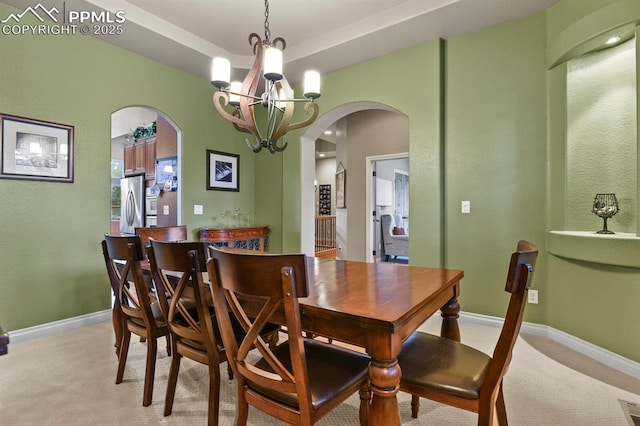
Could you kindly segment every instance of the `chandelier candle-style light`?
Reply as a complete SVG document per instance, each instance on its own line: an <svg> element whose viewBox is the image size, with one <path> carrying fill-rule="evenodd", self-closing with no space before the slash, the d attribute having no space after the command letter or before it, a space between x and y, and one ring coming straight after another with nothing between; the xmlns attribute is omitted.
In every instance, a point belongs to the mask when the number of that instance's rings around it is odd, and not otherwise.
<svg viewBox="0 0 640 426"><path fill-rule="evenodd" d="M232 122L237 130L252 134L254 141L246 140L247 145L256 153L265 147L272 153L284 151L288 143L279 146L278 142L288 131L308 126L317 118L319 111L318 104L313 101L320 96L320 74L316 71L306 71L304 82L304 99L295 99L293 91L283 74L282 51L287 47L284 38L270 39L269 19L269 2L265 0L264 41L256 32L249 35L249 43L253 46L254 62L243 82L230 81L231 63L225 58L217 57L212 60L211 83L219 89L213 96L213 103L220 114L226 119ZM290 124L294 111L295 102L306 102L304 109L308 117L304 121ZM257 127L254 106L260 105L266 108L266 124L262 131ZM261 70L264 81L264 93L256 96ZM233 108L230 112L224 107L228 105Z"/></svg>

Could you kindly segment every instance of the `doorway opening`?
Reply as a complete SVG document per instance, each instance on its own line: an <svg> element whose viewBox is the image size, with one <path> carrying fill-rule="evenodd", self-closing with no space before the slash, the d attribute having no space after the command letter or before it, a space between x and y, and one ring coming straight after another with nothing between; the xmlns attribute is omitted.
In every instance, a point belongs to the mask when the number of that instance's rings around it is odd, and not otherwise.
<svg viewBox="0 0 640 426"><path fill-rule="evenodd" d="M365 156L376 154L387 154L391 152L408 151L408 116L388 105L371 102L355 102L336 107L322 115L309 127L301 138L301 156L300 215L301 219L300 240L301 251L310 256L315 254L315 211L316 203L314 199L316 174L314 165L316 157L315 141L322 137L323 132L336 123L340 134L340 123L343 123L343 135L339 137L336 146L336 174L339 170L341 165L344 170L346 195L344 204L336 202L336 258L343 259L366 261L367 251L366 246L367 234L365 230L365 224L370 227L371 209L365 199L370 196L366 188ZM396 144L405 144L398 149ZM385 116L385 112L394 113ZM348 129L352 130L348 136Z"/></svg>
<svg viewBox="0 0 640 426"><path fill-rule="evenodd" d="M391 215L390 227L403 231L404 235L408 235L409 225L409 157L407 152L375 156L370 156L366 158L367 169L366 174L369 178L366 182L367 205L370 215L366 223L367 247L366 245L367 262L394 260L398 260L404 263L408 262L408 254L386 254L384 248L384 235L388 230L383 228L382 215ZM408 241L405 242L408 248Z"/></svg>
<svg viewBox="0 0 640 426"><path fill-rule="evenodd" d="M122 208L121 195L121 181L128 176L144 175L144 196L140 202L139 210L135 213L140 216L135 222L147 227L164 226L173 226L181 224L181 163L180 159L181 145L181 130L166 114L152 107L140 106L124 107L111 114L111 178L110 182L111 192L111 222L110 233L115 234L121 233L120 221Z"/></svg>

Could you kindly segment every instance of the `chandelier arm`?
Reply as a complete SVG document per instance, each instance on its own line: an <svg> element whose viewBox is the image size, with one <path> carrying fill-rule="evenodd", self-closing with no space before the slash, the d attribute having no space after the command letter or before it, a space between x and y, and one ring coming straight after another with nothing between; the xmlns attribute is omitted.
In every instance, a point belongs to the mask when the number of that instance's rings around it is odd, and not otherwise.
<svg viewBox="0 0 640 426"><path fill-rule="evenodd" d="M292 104L282 110L282 116L276 128L276 124L274 121L274 128L269 131L269 141L276 141L287 132L287 128L293 116L295 104ZM279 98L283 96L285 101L294 97L294 93L286 78L284 78L277 82L274 88L276 93L280 94Z"/></svg>
<svg viewBox="0 0 640 426"><path fill-rule="evenodd" d="M248 126L247 128L257 141L262 141L262 136L256 124L253 105L259 102L256 93L258 85L262 63L263 55L262 41L259 35L253 33L249 40L254 43L255 60L251 68L243 81L241 92L247 95L240 98L240 110L241 114ZM249 102L249 98L257 100L255 102Z"/></svg>
<svg viewBox="0 0 640 426"><path fill-rule="evenodd" d="M254 104L258 103L262 101L262 98L254 95L241 93L237 92L233 92L229 90L224 90L227 94L234 95L241 97L245 97L246 98L254 100Z"/></svg>
<svg viewBox="0 0 640 426"><path fill-rule="evenodd" d="M244 128L240 126L235 122L232 122L233 125L236 130L241 132L248 133L252 133L246 128ZM240 116L240 111L239 113L238 109L234 109L233 113L232 114L233 116L238 118L241 119Z"/></svg>
<svg viewBox="0 0 640 426"><path fill-rule="evenodd" d="M293 113L293 108L289 108L287 112L290 112L288 120L285 121L286 113L285 115L272 139L273 140L277 140L289 131L305 127L309 125L314 122L317 117L319 113L319 107L317 103L310 101L305 105L305 113L310 114L309 110L312 109L311 114L307 119L301 122L295 123L290 125L288 124L290 120Z"/></svg>
<svg viewBox="0 0 640 426"><path fill-rule="evenodd" d="M281 37L276 37L271 43L272 46L276 47L277 44L280 44L280 50L283 51L286 49L286 43L285 39Z"/></svg>
<svg viewBox="0 0 640 426"><path fill-rule="evenodd" d="M256 144L251 144L249 141L249 139L245 139L245 142L248 147L255 153L257 153L261 151L262 147L262 142L259 140L257 140Z"/></svg>
<svg viewBox="0 0 640 426"><path fill-rule="evenodd" d="M241 117L241 112L237 112L235 109L233 114L229 114L224 108L222 103L224 100L224 105L228 105L228 97L226 93L222 92L216 92L213 97L213 102L219 114L223 116L227 120L233 123L236 128L241 128L243 132L251 133L257 140L261 139L260 135L255 131L255 123L249 122Z"/></svg>
<svg viewBox="0 0 640 426"><path fill-rule="evenodd" d="M278 144L277 139L275 142L271 142L270 147L270 151L273 155L276 152L280 152L284 151L287 147L288 146L288 142L285 142L282 146L278 146Z"/></svg>
<svg viewBox="0 0 640 426"><path fill-rule="evenodd" d="M253 51L254 55L256 54L258 46L262 46L262 40L260 36L256 33L251 33L249 36L249 44L253 47Z"/></svg>

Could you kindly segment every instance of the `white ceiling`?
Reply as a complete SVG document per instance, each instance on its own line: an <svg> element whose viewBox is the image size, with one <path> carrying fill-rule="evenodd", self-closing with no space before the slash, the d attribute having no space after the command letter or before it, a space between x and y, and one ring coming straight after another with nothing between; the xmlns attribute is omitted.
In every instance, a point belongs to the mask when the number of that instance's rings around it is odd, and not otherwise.
<svg viewBox="0 0 640 426"><path fill-rule="evenodd" d="M157 120L157 111L142 107L127 107L115 112L111 116L111 139L129 134L138 127L143 126L148 127L152 122Z"/></svg>
<svg viewBox="0 0 640 426"><path fill-rule="evenodd" d="M306 69L314 69L325 73L406 47L438 38L446 39L545 10L559 0L271 0L269 17L271 38L282 37L288 42L284 54L286 75L290 82L298 82ZM103 9L113 12L120 10L125 12L124 34L104 36L103 40L209 80L210 58L221 55L228 57L236 69L232 78L241 79L253 61L248 37L253 31L264 37L264 0L65 0L17 0L1 0L5 3L21 9L40 3L47 7L78 11Z"/></svg>
<svg viewBox="0 0 640 426"><path fill-rule="evenodd" d="M288 42L284 52L285 74L291 83L299 81L307 68L325 73L427 41L439 38L447 39L546 10L559 0L271 0L269 6L269 25L272 40L281 36ZM216 56L224 56L230 59L234 68L232 79L242 79L253 61L252 51L247 38L252 31L264 38L264 0L0 0L22 11L39 3L48 8L55 7L66 12L100 10L125 11L124 34L99 37L105 41L206 79L210 79L210 59ZM114 116L112 133L115 137L152 120L150 116L154 112L134 108Z"/></svg>

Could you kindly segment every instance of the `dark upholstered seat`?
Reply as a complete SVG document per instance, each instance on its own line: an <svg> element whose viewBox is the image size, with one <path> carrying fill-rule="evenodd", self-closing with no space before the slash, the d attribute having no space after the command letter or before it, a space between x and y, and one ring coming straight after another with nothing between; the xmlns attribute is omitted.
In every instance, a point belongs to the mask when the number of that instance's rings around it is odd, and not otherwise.
<svg viewBox="0 0 640 426"><path fill-rule="evenodd" d="M537 246L525 241L520 241L515 252L511 256L505 288L511 295L502 330L492 356L458 342L441 337L419 332L414 333L405 341L398 359L402 374L400 389L412 394L412 416L417 417L419 406L419 396L478 413L478 425L492 425L496 419L499 425L507 425L507 418L502 386L503 378L508 368L512 353L521 325L529 287L538 252Z"/></svg>
<svg viewBox="0 0 640 426"><path fill-rule="evenodd" d="M360 417L362 424L367 424L370 395L368 380L369 356L312 339L303 338L298 298L308 295L305 255L277 255L224 251L214 248L213 257L207 264L216 312L228 358L237 380L237 425L246 425L250 405L288 424L313 424L359 389L362 401ZM259 337L257 332L269 321L279 322L285 326L288 339L276 348L269 347ZM233 331L232 320L234 316L248 332L243 339L238 339ZM250 356L250 352L255 346L262 357L257 361ZM253 320L250 314L258 315Z"/></svg>
<svg viewBox="0 0 640 426"><path fill-rule="evenodd" d="M423 333L413 333L403 345L402 364L402 376L407 386L423 386L428 387L437 392L449 393L466 399L480 399L480 389L487 373L491 359L489 355L473 348L454 341Z"/></svg>

